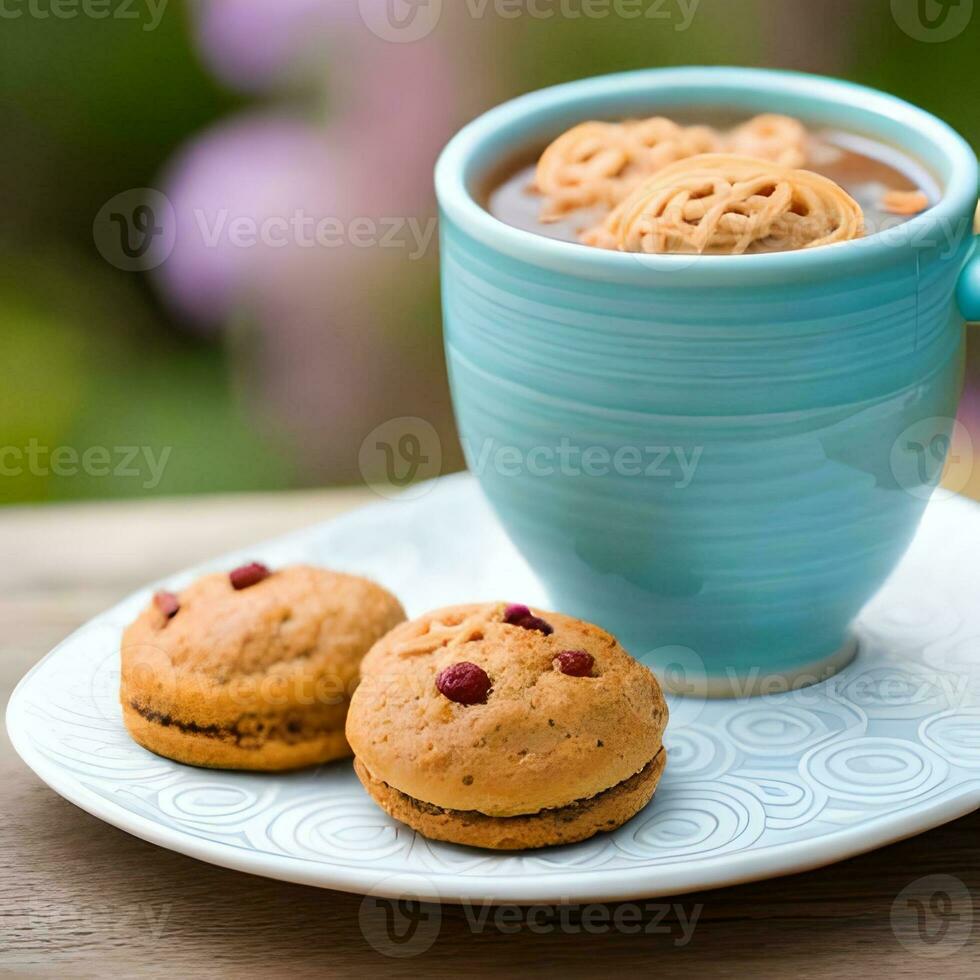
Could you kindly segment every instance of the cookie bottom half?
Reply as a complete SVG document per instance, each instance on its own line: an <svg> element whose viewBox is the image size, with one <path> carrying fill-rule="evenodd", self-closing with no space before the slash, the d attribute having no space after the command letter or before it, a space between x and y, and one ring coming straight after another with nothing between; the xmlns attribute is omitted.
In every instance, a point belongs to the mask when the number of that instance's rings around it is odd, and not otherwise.
<svg viewBox="0 0 980 980"><path fill-rule="evenodd" d="M272 731L265 735L257 733L244 737L234 730L183 722L123 703L123 716L126 727L133 739L149 751L185 764L208 768L262 771L286 771L350 757L351 752L345 737L343 727L279 737Z"/></svg>
<svg viewBox="0 0 980 980"><path fill-rule="evenodd" d="M389 815L429 838L455 843L498 850L520 850L580 842L600 832L614 830L628 821L650 801L665 768L666 752L662 749L645 767L633 776L595 796L558 808L544 810L533 814L494 818L476 811L464 811L441 808L408 796L372 775L358 759L353 760L355 771L370 795Z"/></svg>

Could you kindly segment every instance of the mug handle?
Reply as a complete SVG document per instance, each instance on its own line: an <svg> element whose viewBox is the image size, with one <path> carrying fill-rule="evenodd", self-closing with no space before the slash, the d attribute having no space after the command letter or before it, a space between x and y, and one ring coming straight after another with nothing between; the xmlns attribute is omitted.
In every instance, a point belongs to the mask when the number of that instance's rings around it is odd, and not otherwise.
<svg viewBox="0 0 980 980"><path fill-rule="evenodd" d="M957 299L960 310L967 321L974 322L980 322L980 207L978 207L977 216L974 231L978 233L974 238L973 249L961 273L957 286Z"/></svg>

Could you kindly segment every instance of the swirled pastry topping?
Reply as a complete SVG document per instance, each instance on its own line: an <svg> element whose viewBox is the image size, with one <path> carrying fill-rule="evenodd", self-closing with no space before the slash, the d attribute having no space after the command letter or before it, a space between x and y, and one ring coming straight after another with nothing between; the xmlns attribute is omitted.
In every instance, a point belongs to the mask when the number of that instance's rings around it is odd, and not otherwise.
<svg viewBox="0 0 980 980"><path fill-rule="evenodd" d="M571 211L595 205L611 208L617 205L643 180L667 165L692 156L721 150L721 136L709 126L682 126L662 116L620 123L589 122L581 124L561 136L546 149L538 164L535 177L535 187L545 198L541 214L542 222L556 221Z"/></svg>
<svg viewBox="0 0 980 980"><path fill-rule="evenodd" d="M586 122L563 134L545 150L539 161L535 176L536 189L546 198L541 215L541 221L553 221L570 211L600 203L610 207L615 206L634 185L626 185L624 173L630 163L625 138L625 127L618 123Z"/></svg>
<svg viewBox="0 0 980 980"><path fill-rule="evenodd" d="M629 252L689 254L735 254L797 250L854 239L862 236L864 224L861 208L843 189L829 179L808 171L781 166L759 158L726 154L704 154L668 166L641 184L598 226L582 234L582 243Z"/></svg>
<svg viewBox="0 0 980 980"><path fill-rule="evenodd" d="M808 132L801 122L794 118L776 114L762 114L731 130L727 142L727 150L734 154L765 159L786 167L803 168L807 162Z"/></svg>
<svg viewBox="0 0 980 980"><path fill-rule="evenodd" d="M620 203L645 179L673 163L707 153L732 152L760 157L785 166L803 166L807 157L807 130L797 119L767 113L757 117L727 133L702 125L683 126L662 116L616 123L591 121L580 124L562 135L549 146L539 160L535 176L535 188L545 198L540 216L543 223L557 221L569 212L598 205L611 209Z"/></svg>

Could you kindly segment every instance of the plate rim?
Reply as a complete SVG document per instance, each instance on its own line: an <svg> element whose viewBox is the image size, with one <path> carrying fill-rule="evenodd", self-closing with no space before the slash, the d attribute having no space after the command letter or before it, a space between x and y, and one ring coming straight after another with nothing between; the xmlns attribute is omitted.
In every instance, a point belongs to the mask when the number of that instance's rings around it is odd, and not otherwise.
<svg viewBox="0 0 980 980"><path fill-rule="evenodd" d="M962 783L952 792L912 808L890 813L824 835L688 861L612 871L606 875L565 870L544 876L525 872L500 876L412 870L393 872L367 867L359 868L241 848L191 835L133 812L91 790L36 749L22 720L26 691L36 673L82 632L105 620L162 582L197 574L210 565L223 564L248 551L281 547L319 527L337 527L369 519L374 512L398 506L411 508L425 496L375 502L330 519L209 559L142 587L79 626L36 662L16 684L6 705L5 726L13 748L25 764L55 793L99 820L140 839L191 858L228 869L297 884L383 898L411 898L444 904L493 905L557 904L628 901L686 894L811 871L875 850L925 832L980 810L980 777ZM432 480L432 484L476 482L466 473ZM980 512L980 504L960 497L957 501ZM547 853L540 849L526 853Z"/></svg>

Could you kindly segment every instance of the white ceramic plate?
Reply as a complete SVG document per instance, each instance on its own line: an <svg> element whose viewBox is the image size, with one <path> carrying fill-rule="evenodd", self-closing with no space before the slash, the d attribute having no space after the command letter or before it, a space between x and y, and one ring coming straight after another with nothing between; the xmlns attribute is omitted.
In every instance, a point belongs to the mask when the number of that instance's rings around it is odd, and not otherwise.
<svg viewBox="0 0 980 980"><path fill-rule="evenodd" d="M117 704L119 638L123 627L149 598L146 589L87 624L53 651L26 676L12 696L6 717L12 742L27 764L55 791L90 813L145 840L215 864L284 880L357 892L448 901L544 902L616 900L678 893L811 869L929 829L980 807L980 527L980 507L957 497L934 500L913 547L896 574L858 621L861 652L856 662L831 681L803 691L741 701L705 702L674 698L668 736L669 766L652 803L622 829L577 845L508 855L430 842L388 818L367 798L346 762L285 776L210 771L186 767L151 754L129 740ZM302 560L369 575L398 593L411 614L458 601L501 599L542 603L541 589L501 531L471 478L442 479L416 499L385 503L185 573L166 584L180 588L203 571L229 567L244 557L277 565Z"/></svg>

